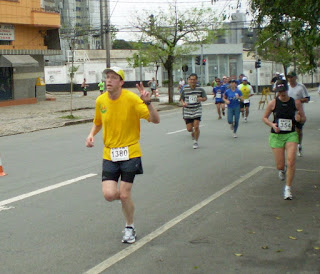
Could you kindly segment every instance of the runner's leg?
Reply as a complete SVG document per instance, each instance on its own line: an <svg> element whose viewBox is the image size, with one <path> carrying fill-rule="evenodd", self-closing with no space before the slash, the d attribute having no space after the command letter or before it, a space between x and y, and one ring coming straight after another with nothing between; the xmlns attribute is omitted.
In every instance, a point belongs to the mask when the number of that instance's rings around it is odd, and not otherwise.
<svg viewBox="0 0 320 274"><path fill-rule="evenodd" d="M117 188L117 182L112 180L106 180L102 182L102 190L104 197L107 201L111 202L115 200L119 200L120 198L120 194L118 189Z"/></svg>
<svg viewBox="0 0 320 274"><path fill-rule="evenodd" d="M274 156L276 167L279 170L284 170L285 166L285 148L272 148L272 149Z"/></svg>
<svg viewBox="0 0 320 274"><path fill-rule="evenodd" d="M297 147L297 143L293 142L287 142L285 146L287 157L287 164L286 181L286 185L291 187L294 176L296 167L296 159Z"/></svg>
<svg viewBox="0 0 320 274"><path fill-rule="evenodd" d="M194 136L196 141L198 141L200 134L200 127L199 129L200 121L198 120L194 120L194 124L193 122L194 128Z"/></svg>
<svg viewBox="0 0 320 274"><path fill-rule="evenodd" d="M219 120L220 118L221 120L221 112L220 107L221 103L217 103L216 106Z"/></svg>
<svg viewBox="0 0 320 274"><path fill-rule="evenodd" d="M129 225L133 224L134 210L134 206L131 195L131 188L132 190L133 183L130 183L122 181L120 183L120 198L122 205L122 210L126 220L126 223Z"/></svg>

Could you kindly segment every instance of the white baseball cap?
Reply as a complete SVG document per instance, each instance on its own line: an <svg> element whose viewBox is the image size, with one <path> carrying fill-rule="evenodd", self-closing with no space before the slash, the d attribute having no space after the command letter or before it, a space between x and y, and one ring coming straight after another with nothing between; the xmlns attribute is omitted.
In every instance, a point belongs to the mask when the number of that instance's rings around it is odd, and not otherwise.
<svg viewBox="0 0 320 274"><path fill-rule="evenodd" d="M107 68L102 72L105 74L107 74L109 72L113 72L117 74L121 77L122 80L125 80L125 75L123 69L122 69L119 67L110 67L112 68Z"/></svg>

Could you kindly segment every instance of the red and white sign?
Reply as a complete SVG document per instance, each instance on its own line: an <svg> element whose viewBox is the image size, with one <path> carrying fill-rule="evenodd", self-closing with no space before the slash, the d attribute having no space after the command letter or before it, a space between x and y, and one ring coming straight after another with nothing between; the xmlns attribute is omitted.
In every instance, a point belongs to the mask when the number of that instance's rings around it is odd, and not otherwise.
<svg viewBox="0 0 320 274"><path fill-rule="evenodd" d="M0 24L0 40L4 40L9 41L15 40L14 31L14 25L2 24Z"/></svg>

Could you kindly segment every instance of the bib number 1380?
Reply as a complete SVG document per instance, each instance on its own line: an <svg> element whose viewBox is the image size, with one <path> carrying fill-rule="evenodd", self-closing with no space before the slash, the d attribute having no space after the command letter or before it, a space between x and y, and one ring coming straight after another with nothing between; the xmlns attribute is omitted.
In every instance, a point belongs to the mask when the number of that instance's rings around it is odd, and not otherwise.
<svg viewBox="0 0 320 274"><path fill-rule="evenodd" d="M118 148L112 148L110 152L111 154L111 159L113 162L129 160L129 152L128 147L120 147Z"/></svg>

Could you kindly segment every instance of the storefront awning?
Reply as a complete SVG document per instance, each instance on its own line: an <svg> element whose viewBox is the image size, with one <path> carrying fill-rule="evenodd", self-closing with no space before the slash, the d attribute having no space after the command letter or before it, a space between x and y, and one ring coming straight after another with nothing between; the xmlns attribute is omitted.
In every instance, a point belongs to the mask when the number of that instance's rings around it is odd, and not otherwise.
<svg viewBox="0 0 320 274"><path fill-rule="evenodd" d="M22 67L35 66L39 66L39 63L34 58L29 55L1 55L0 58L0 67Z"/></svg>

